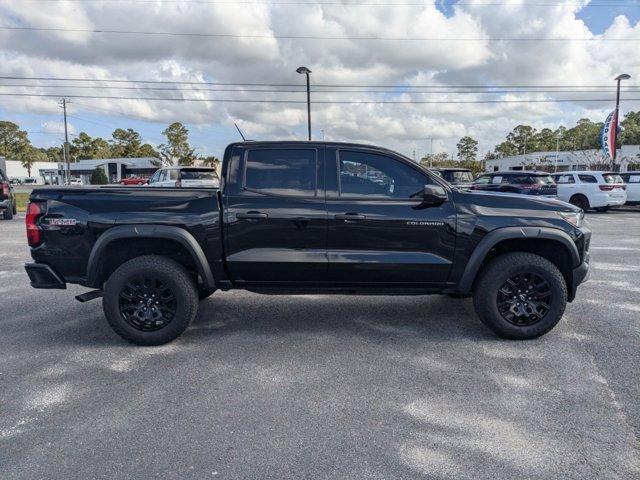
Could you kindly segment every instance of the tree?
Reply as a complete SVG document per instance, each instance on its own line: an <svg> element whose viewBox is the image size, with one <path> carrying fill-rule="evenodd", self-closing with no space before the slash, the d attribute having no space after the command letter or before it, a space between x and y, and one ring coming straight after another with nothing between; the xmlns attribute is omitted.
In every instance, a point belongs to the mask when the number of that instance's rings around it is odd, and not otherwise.
<svg viewBox="0 0 640 480"><path fill-rule="evenodd" d="M220 161L217 157L213 156L209 156L202 158L202 163L204 166L208 166L213 167L217 170L219 166L220 162Z"/></svg>
<svg viewBox="0 0 640 480"><path fill-rule="evenodd" d="M26 131L20 130L18 125L12 122L6 121L0 121L0 156L3 156L9 159L13 158L20 159L29 152L31 145Z"/></svg>
<svg viewBox="0 0 640 480"><path fill-rule="evenodd" d="M125 130L118 127L112 134L112 140L110 140L112 153L114 157L123 157L127 158L138 157L140 148L142 144L140 134L131 128Z"/></svg>
<svg viewBox="0 0 640 480"><path fill-rule="evenodd" d="M70 147L70 154L71 158L84 159L107 158L111 157L111 150L107 141L99 137L93 138L84 132L80 132L77 137L72 140Z"/></svg>
<svg viewBox="0 0 640 480"><path fill-rule="evenodd" d="M496 146L494 150L497 158L508 156L517 155L518 153L517 147L510 142L509 141L505 141Z"/></svg>
<svg viewBox="0 0 640 480"><path fill-rule="evenodd" d="M90 183L93 185L102 185L107 184L109 183L106 175L103 168L101 167L96 167L93 171L91 176L90 179Z"/></svg>
<svg viewBox="0 0 640 480"><path fill-rule="evenodd" d="M469 136L465 136L460 139L457 145L458 153L457 157L461 160L474 161L476 160L478 149L478 141Z"/></svg>
<svg viewBox="0 0 640 480"><path fill-rule="evenodd" d="M34 163L39 162L45 162L49 160L46 154L40 150L30 146L26 150L17 157L20 161L22 166L27 169L28 175L30 178L32 169Z"/></svg>
<svg viewBox="0 0 640 480"><path fill-rule="evenodd" d="M534 146L533 138L537 130L527 125L518 125L507 136L507 142L514 146L519 155L533 150L531 148L527 148L529 145Z"/></svg>
<svg viewBox="0 0 640 480"><path fill-rule="evenodd" d="M152 145L146 143L142 145L138 151L138 156L143 157L150 157L159 158L159 154Z"/></svg>
<svg viewBox="0 0 640 480"><path fill-rule="evenodd" d="M194 154L194 150L189 146L188 139L188 130L184 125L179 122L174 122L161 133L167 137L167 144L160 145L160 157L165 164L170 165L175 165L175 164L188 166L193 165L198 156Z"/></svg>
<svg viewBox="0 0 640 480"><path fill-rule="evenodd" d="M629 112L621 122L622 131L619 135L618 140L619 145L640 145L640 111L637 112Z"/></svg>

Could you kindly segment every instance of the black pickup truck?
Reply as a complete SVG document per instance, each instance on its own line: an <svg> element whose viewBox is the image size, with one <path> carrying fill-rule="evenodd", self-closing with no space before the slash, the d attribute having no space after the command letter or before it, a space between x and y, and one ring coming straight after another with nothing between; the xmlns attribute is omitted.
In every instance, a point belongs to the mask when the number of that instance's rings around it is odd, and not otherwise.
<svg viewBox="0 0 640 480"><path fill-rule="evenodd" d="M243 289L259 293L298 294L312 293L402 295L443 293L461 297L472 296L478 316L495 334L515 340L541 336L555 326L588 273L590 231L582 226L583 211L567 203L537 197L461 191L403 156L382 148L354 144L319 142L247 142L228 145L224 154L220 188L70 187L36 189L31 195L26 220L28 239L34 261L25 266L34 288L65 288L68 282L95 289L75 298L84 301L102 296L105 316L115 331L127 341L148 345L167 343L181 334L197 314L198 302L217 290Z"/></svg>

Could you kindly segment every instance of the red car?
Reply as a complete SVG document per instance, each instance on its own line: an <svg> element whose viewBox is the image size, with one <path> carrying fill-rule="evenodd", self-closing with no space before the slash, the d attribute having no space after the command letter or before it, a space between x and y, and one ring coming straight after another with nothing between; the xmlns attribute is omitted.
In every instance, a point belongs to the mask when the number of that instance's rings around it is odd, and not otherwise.
<svg viewBox="0 0 640 480"><path fill-rule="evenodd" d="M147 179L139 177L128 177L130 178L125 178L121 179L120 184L123 185L143 185L147 183Z"/></svg>

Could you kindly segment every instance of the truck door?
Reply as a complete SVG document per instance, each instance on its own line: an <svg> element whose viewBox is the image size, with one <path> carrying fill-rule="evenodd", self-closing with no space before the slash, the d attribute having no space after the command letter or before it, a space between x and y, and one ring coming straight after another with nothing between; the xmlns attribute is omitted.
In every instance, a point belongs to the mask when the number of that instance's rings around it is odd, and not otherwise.
<svg viewBox="0 0 640 480"><path fill-rule="evenodd" d="M224 197L224 240L226 260L232 278L238 285L267 287L282 284L290 284L301 287L326 280L328 265L326 250L327 217L323 178L323 147L302 145L288 147L276 146L257 146L240 150L238 156L232 157Z"/></svg>
<svg viewBox="0 0 640 480"><path fill-rule="evenodd" d="M421 288L442 285L447 280L453 259L455 244L455 210L452 198L438 206L427 207L421 203L424 185L437 183L410 161L374 150L342 148L326 149L326 168L327 209L329 218L327 249L329 260L329 280L333 282L373 286L391 285Z"/></svg>

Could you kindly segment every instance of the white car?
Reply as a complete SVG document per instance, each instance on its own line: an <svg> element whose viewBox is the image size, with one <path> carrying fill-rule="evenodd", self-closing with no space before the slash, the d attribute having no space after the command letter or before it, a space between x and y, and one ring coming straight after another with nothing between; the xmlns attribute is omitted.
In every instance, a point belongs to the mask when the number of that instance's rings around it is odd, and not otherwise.
<svg viewBox="0 0 640 480"><path fill-rule="evenodd" d="M76 185L76 186L80 185L80 186L84 184L80 178L72 178L69 183L71 185Z"/></svg>
<svg viewBox="0 0 640 480"><path fill-rule="evenodd" d="M219 187L219 178L214 168L210 167L182 167L172 167L162 168L155 172L148 182L151 187Z"/></svg>
<svg viewBox="0 0 640 480"><path fill-rule="evenodd" d="M573 204L586 211L591 208L599 211L606 211L612 206L624 205L627 200L626 185L618 173L614 172L584 171L569 171L560 173L551 174L556 182L559 199Z"/></svg>
<svg viewBox="0 0 640 480"><path fill-rule="evenodd" d="M640 171L628 171L630 172L621 173L620 175L622 179L626 182L627 202L628 205L640 205Z"/></svg>

